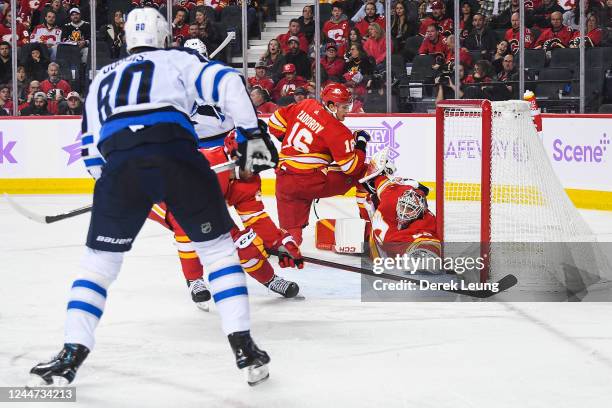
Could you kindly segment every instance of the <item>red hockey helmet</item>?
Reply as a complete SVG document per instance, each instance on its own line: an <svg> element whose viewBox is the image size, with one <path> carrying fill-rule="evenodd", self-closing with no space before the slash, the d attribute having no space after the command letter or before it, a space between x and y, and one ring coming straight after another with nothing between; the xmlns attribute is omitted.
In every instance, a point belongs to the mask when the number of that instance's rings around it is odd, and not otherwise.
<svg viewBox="0 0 612 408"><path fill-rule="evenodd" d="M346 86L339 83L331 83L324 88L321 93L321 99L326 107L331 101L335 104L350 104L352 100L352 95Z"/></svg>

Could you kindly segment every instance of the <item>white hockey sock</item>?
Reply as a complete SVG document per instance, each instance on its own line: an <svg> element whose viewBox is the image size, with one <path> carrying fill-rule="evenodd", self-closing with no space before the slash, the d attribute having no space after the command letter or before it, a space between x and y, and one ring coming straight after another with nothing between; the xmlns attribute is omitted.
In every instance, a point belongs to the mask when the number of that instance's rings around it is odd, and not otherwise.
<svg viewBox="0 0 612 408"><path fill-rule="evenodd" d="M108 288L118 275L123 259L123 253L108 252L95 250L87 248L81 263L79 276L73 283L67 308L64 342L81 344L92 350L95 343L95 337L94 332L104 311Z"/></svg>
<svg viewBox="0 0 612 408"><path fill-rule="evenodd" d="M196 251L208 276L211 292L221 319L223 331L226 335L239 331L250 330L250 325L248 295L245 275L240 264L233 240L229 233L210 241L200 242L192 242L193 247Z"/></svg>

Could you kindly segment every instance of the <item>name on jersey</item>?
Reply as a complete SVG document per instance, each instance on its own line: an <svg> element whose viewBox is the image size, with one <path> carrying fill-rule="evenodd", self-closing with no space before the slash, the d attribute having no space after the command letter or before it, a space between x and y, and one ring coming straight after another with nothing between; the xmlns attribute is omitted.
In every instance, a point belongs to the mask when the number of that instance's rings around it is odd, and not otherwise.
<svg viewBox="0 0 612 408"><path fill-rule="evenodd" d="M299 111L301 112L297 115L297 119L310 129L316 134L318 134L322 129L323 131L323 126L317 122L317 121L304 111Z"/></svg>
<svg viewBox="0 0 612 408"><path fill-rule="evenodd" d="M105 74L115 69L116 67L124 62L139 62L144 60L144 56L139 54L135 54L137 55L132 55L122 59L114 62L108 65L103 68L102 73Z"/></svg>

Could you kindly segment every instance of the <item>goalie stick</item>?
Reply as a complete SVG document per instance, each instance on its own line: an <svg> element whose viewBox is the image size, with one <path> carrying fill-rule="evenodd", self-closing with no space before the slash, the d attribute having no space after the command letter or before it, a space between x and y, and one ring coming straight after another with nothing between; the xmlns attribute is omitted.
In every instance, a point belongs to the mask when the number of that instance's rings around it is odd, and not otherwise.
<svg viewBox="0 0 612 408"><path fill-rule="evenodd" d="M92 205L82 207L63 213L52 215L44 215L38 214L24 207L15 201L13 199L8 193L4 193L4 197L12 208L17 212L27 218L36 222L44 224L49 224L90 212L92 208ZM236 163L233 161L230 161L210 167L216 174L224 171L230 170L236 167Z"/></svg>
<svg viewBox="0 0 612 408"><path fill-rule="evenodd" d="M396 281L404 281L416 283L420 283L421 279L400 276L386 273L376 274L370 269L348 265L322 259L304 256L304 261L319 265L338 269L384 279ZM516 285L518 281L514 275L509 274L497 281L498 287L498 292L488 290L437 289L443 291L483 299L488 298L507 290ZM275 251L269 251L271 254L276 255Z"/></svg>

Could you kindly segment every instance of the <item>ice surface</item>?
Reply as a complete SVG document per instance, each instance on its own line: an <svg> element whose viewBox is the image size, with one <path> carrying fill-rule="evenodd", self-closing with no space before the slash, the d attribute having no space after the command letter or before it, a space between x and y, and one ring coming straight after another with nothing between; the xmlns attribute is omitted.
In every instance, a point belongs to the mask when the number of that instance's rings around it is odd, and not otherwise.
<svg viewBox="0 0 612 408"><path fill-rule="evenodd" d="M306 300L283 300L249 278L254 339L272 356L270 381L251 389L235 366L215 312L203 313L191 303L168 230L148 221L127 257L121 274L110 290L105 314L97 332L97 346L77 375L77 406L98 407L379 407L458 408L469 407L609 407L612 396L612 303L561 304L557 303L361 303L359 296L360 275L311 265L300 271L280 271L283 276L297 281ZM50 357L61 348L66 298L81 256L88 223L88 215L48 225L35 224L15 213L0 198L0 386L23 386L32 365ZM16 196L17 201L36 211L49 214L79 207L91 199L86 196ZM582 211L585 218L602 240L612 241L612 212ZM328 218L355 215L354 206L342 199L327 199L318 204L318 215ZM274 214L272 199L265 199ZM312 237L304 245L312 247Z"/></svg>

